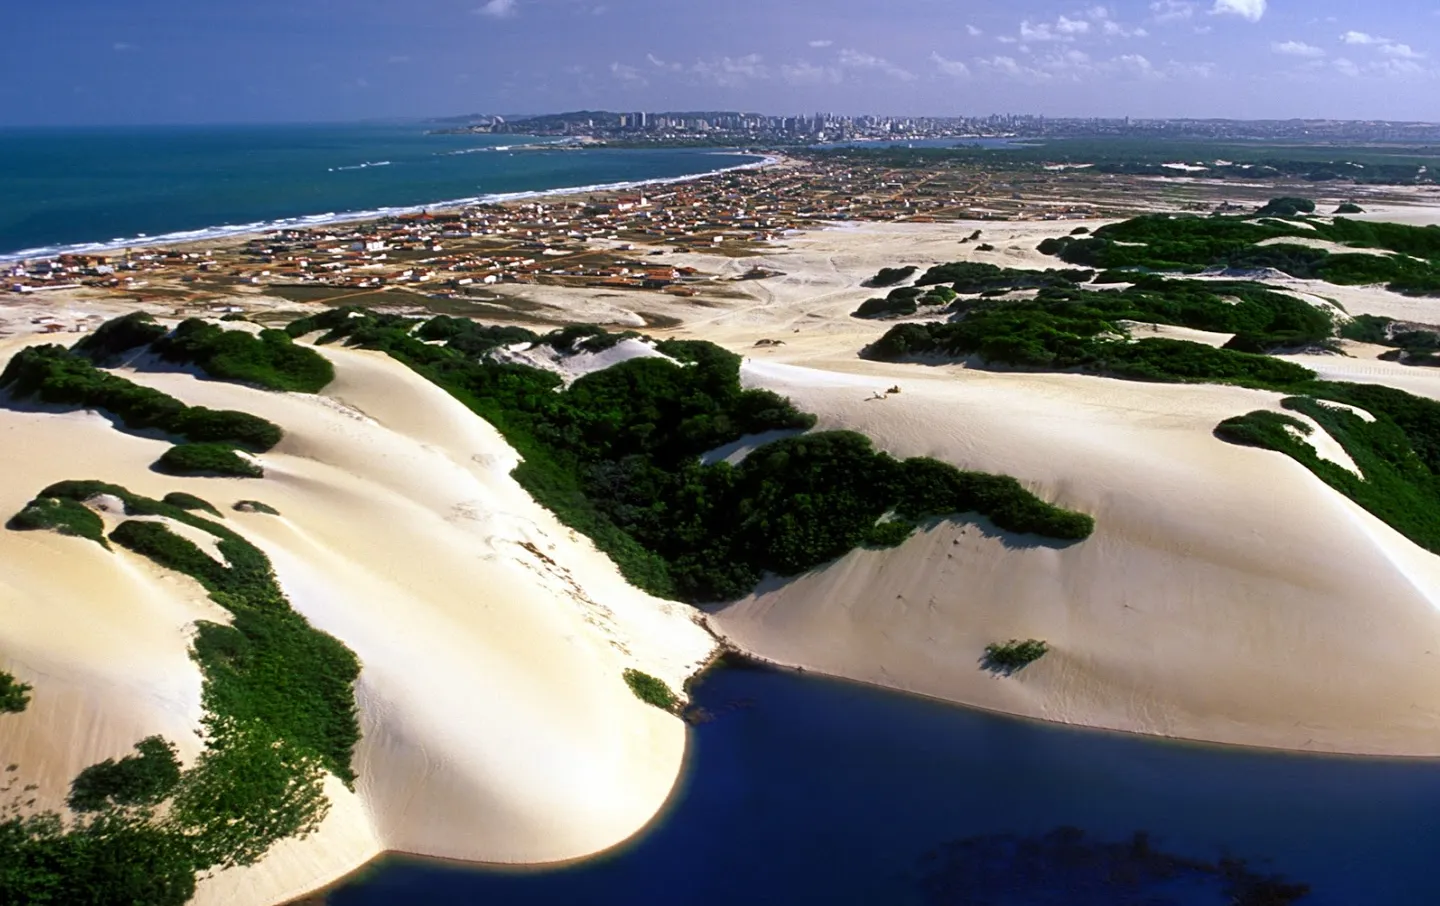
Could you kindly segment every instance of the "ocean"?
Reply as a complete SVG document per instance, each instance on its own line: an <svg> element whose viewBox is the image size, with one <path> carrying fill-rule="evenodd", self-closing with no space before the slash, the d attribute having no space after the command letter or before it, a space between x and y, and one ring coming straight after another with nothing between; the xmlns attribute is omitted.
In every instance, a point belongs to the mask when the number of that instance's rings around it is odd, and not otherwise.
<svg viewBox="0 0 1440 906"><path fill-rule="evenodd" d="M1225 857L1246 860L1249 872L1311 887L1299 906L1428 906L1437 902L1434 865L1440 852L1440 761L1327 757L1188 743L1016 719L823 677L747 667L715 670L697 688L694 700L715 718L690 729L686 775L665 812L635 839L611 852L564 867L523 869L446 864L401 857L386 858L329 893L328 906L387 906L398 903L528 906L732 906L737 903L844 906L1226 906L1242 901L1213 868ZM1255 898L1243 902L1279 904L1290 900Z"/></svg>
<svg viewBox="0 0 1440 906"><path fill-rule="evenodd" d="M197 126L45 129L0 129L0 260L53 255L65 251L216 237L279 225L307 225L373 216L459 201L494 201L540 191L616 185L684 177L756 162L757 156L697 149L566 149L554 139L507 135L426 135L424 125L371 125ZM519 146L551 143L538 151Z"/></svg>

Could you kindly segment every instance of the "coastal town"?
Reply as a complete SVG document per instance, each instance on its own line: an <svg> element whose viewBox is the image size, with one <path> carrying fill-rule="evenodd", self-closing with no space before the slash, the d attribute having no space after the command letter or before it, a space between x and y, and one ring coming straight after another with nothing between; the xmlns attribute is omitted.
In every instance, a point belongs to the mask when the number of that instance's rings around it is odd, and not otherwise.
<svg viewBox="0 0 1440 906"><path fill-rule="evenodd" d="M181 302L260 288L300 301L326 301L396 289L437 297L484 296L499 284L532 284L648 291L687 296L715 278L701 256L740 258L757 255L790 231L849 221L908 222L1047 220L1094 217L1127 209L1123 199L1108 207L1062 201L1037 190L1025 197L978 170L895 169L872 162L767 160L765 164L698 177L692 180L616 192L553 196L443 210L424 210L373 221L280 229L249 237L183 245L69 253L54 258L13 262L3 271L6 289L22 294L82 289ZM656 263L654 255L691 254L694 264ZM764 277L763 268L746 276Z"/></svg>

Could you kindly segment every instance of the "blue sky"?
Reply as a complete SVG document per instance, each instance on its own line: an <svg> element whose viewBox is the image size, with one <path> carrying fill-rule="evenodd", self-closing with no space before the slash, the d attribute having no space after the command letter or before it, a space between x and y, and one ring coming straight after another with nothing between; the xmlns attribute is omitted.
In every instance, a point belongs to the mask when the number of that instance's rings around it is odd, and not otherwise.
<svg viewBox="0 0 1440 906"><path fill-rule="evenodd" d="M827 111L941 115L1031 112L1052 115L1390 118L1440 120L1440 0L1113 0L1105 4L1048 0L432 0L50 0L7 0L5 52L0 57L0 124L37 124L288 121L600 109L739 109L775 113Z"/></svg>

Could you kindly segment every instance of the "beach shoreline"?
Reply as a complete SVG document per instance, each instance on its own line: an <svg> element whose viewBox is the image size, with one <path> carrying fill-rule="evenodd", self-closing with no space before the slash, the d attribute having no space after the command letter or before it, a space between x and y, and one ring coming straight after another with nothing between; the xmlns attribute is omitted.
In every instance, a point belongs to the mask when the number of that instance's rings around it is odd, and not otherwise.
<svg viewBox="0 0 1440 906"><path fill-rule="evenodd" d="M77 243L0 252L0 265L28 261L46 261L68 255L98 254L133 249L189 249L200 245L237 244L281 230L318 228L336 225L359 226L414 214L450 212L483 205L502 205L559 198L576 198L630 191L656 186L675 185L725 173L762 168L786 163L788 159L779 154L714 149L716 155L760 158L745 163L673 177L660 177L601 184L501 193L360 211L300 215L268 221L234 225L217 225L150 236L135 236L102 241Z"/></svg>

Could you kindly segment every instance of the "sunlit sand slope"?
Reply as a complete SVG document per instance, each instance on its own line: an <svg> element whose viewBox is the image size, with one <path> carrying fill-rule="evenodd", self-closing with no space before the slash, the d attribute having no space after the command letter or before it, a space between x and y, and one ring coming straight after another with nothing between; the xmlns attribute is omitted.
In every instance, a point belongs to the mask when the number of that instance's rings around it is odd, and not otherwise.
<svg viewBox="0 0 1440 906"><path fill-rule="evenodd" d="M683 723L637 700L621 679L624 668L636 666L677 686L707 657L713 643L685 608L631 590L588 541L563 528L507 476L517 457L493 429L403 367L379 355L330 349L339 377L323 396L268 393L180 374L140 370L126 375L193 404L245 410L280 424L288 436L264 457L266 480L174 479L148 470L164 443L120 433L99 415L0 411L8 471L0 506L12 514L47 483L66 478L101 478L152 496L185 489L225 509L228 522L267 552L295 608L356 651L364 666L358 690L364 736L356 757L357 793L331 783L334 810L319 835L283 844L260 865L202 882L200 903L268 903L314 889L386 849L485 861L545 862L583 856L619 843L645 825L662 807L678 776L686 744ZM90 541L5 531L0 539L0 667L35 685L33 705L0 740L0 761L20 764L24 778L42 784L37 807L60 805L73 774L96 760L125 754L142 736L163 732L189 757L199 750L199 673L186 655L191 621L226 618L190 580L163 572L124 551L108 554ZM238 499L258 499L280 510L281 517L228 511Z"/></svg>

